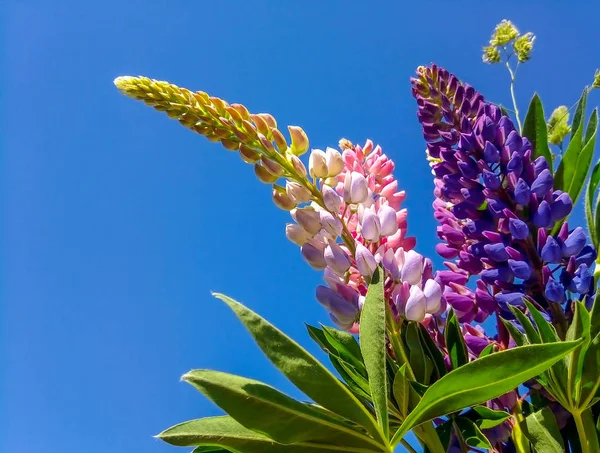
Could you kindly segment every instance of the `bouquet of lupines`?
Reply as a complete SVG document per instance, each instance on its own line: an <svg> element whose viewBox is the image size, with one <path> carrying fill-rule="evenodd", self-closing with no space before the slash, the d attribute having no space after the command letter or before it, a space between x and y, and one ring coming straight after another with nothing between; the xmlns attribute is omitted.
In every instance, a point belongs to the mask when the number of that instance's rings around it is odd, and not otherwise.
<svg viewBox="0 0 600 453"><path fill-rule="evenodd" d="M211 370L193 370L182 377L223 409L228 415L183 422L158 435L172 445L197 447L193 452L292 453L427 451L431 453L479 451L508 452L599 452L600 400L600 306L596 290L600 271L597 250L600 240L600 198L595 195L600 181L600 160L591 171L598 120L596 109L586 123L586 103L590 89L600 87L600 71L574 107L558 106L547 120L539 96L533 96L522 125L514 93L516 69L530 58L535 37L530 33L521 34L509 20L500 22L482 56L486 63L504 63L510 75L512 110L488 101L476 90L436 64L419 68L411 83L434 185L433 215L439 221L437 250L447 269L435 270L431 260L416 252L416 239L407 235L407 210L401 207L406 195L394 176L394 162L369 139L363 146L342 138L337 147L310 150L307 166L300 157L309 151L308 137L300 127L289 126L287 139L271 114L251 114L244 106L144 77L119 77L114 82L125 95L142 101L209 139L239 153L261 182L271 185L274 204L290 212L291 220L284 230L309 265L323 272L324 284L316 288L316 297L336 326L307 327L310 337L327 353L337 376L290 338L248 308L224 295L216 294L243 323L265 354L311 401L297 401L260 382ZM588 230L567 223L570 214L583 191ZM486 332L479 324L491 316L497 328ZM420 445L410 445L404 436L412 430Z"/></svg>

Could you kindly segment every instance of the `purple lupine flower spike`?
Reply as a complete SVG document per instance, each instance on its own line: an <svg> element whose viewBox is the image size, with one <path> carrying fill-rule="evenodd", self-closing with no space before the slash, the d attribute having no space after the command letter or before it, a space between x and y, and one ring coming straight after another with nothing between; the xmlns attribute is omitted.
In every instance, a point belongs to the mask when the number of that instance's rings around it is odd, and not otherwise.
<svg viewBox="0 0 600 453"><path fill-rule="evenodd" d="M435 249L443 258L456 260L451 267L453 276L440 272L437 279L445 288L444 299L465 319L500 310L504 315L508 304L523 306L523 297L528 298L543 307L566 300L566 290L583 295L593 287L593 278L589 268L597 254L591 245L586 245L585 233L579 227L570 232L566 223L557 235L549 235L555 224L570 214L573 204L568 194L554 188L553 176L544 157L533 158L532 142L519 134L511 120L495 105L485 102L483 96L442 68L432 65L417 69L417 77L411 80L434 179L435 216L441 225L437 232L442 242ZM471 295L456 286L465 284L470 275L480 275L481 281L475 294Z"/></svg>

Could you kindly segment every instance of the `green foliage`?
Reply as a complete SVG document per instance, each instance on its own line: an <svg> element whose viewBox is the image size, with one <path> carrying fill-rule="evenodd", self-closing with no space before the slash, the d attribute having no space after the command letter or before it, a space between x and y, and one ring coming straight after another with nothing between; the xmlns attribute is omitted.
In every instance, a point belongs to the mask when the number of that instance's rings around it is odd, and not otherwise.
<svg viewBox="0 0 600 453"><path fill-rule="evenodd" d="M386 302L384 294L384 270L378 266L371 280L360 318L361 330L361 350L368 376L372 399L376 412L379 425L386 439L389 434L388 407L388 383L386 367Z"/></svg>
<svg viewBox="0 0 600 453"><path fill-rule="evenodd" d="M466 344L460 328L460 325L452 309L450 311L446 322L445 335L446 344L453 369L460 367L468 362L468 357Z"/></svg>
<svg viewBox="0 0 600 453"><path fill-rule="evenodd" d="M552 155L548 147L548 137L549 131L545 119L542 103L536 92L531 100L523 125L522 135L528 138L532 144L533 154L533 159L541 156L545 157L549 165L550 171L552 171L553 161Z"/></svg>
<svg viewBox="0 0 600 453"><path fill-rule="evenodd" d="M335 413L364 426L373 437L383 445L388 444L386 440L369 411L364 406L349 389L342 384L336 377L304 349L268 322L238 302L221 294L215 296L222 300L231 308L253 337L257 344L275 366L302 391L317 403Z"/></svg>
<svg viewBox="0 0 600 453"><path fill-rule="evenodd" d="M471 362L449 373L430 386L417 406L404 421L392 439L392 444L398 441L413 427L431 419L482 403L510 391L525 381L539 375L557 361L580 345L580 341L537 345L528 345L499 352Z"/></svg>
<svg viewBox="0 0 600 453"><path fill-rule="evenodd" d="M543 453L561 453L565 451L563 440L554 415L552 411L548 408L544 408L539 411L531 414L524 419L520 426L522 430L536 452Z"/></svg>

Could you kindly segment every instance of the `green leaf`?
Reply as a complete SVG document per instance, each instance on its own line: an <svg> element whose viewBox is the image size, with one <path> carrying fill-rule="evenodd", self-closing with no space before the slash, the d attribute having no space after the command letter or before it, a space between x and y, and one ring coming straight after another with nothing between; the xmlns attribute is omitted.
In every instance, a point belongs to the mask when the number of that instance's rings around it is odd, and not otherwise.
<svg viewBox="0 0 600 453"><path fill-rule="evenodd" d="M521 311L517 308L509 305L509 308L516 317L521 325L524 329L527 336L528 342L531 344L540 344L541 342L540 336L527 316Z"/></svg>
<svg viewBox="0 0 600 453"><path fill-rule="evenodd" d="M478 448L492 449L492 446L487 438L483 434L477 425L467 418L463 417L458 417L454 420L461 433L466 443L470 446Z"/></svg>
<svg viewBox="0 0 600 453"><path fill-rule="evenodd" d="M191 384L246 428L259 432L281 443L292 443L306 441L313 441L373 449L379 445L374 440L341 424L337 420L327 416L261 382L212 370L194 370L182 376L182 380Z"/></svg>
<svg viewBox="0 0 600 453"><path fill-rule="evenodd" d="M427 364L426 357L421 341L421 337L419 333L418 323L408 322L405 327L406 339L406 345L409 350L409 361L417 382L426 384L428 381L430 376L426 375Z"/></svg>
<svg viewBox="0 0 600 453"><path fill-rule="evenodd" d="M370 386L368 380L351 365L339 358L334 356L329 356L332 363L336 369L344 379L344 380L355 392L357 386L360 391L361 397L371 400L370 393Z"/></svg>
<svg viewBox="0 0 600 453"><path fill-rule="evenodd" d="M466 344L460 328L460 325L455 315L453 310L450 310L447 320L445 331L445 338L449 356L453 369L456 369L468 362L468 356Z"/></svg>
<svg viewBox="0 0 600 453"><path fill-rule="evenodd" d="M231 451L220 447L206 446L201 446L196 448L191 452L194 453L228 453Z"/></svg>
<svg viewBox="0 0 600 453"><path fill-rule="evenodd" d="M577 106L575 114L573 120L571 130L571 141L575 135L577 130L583 121L585 113L587 98L589 91L587 87L585 87L579 100Z"/></svg>
<svg viewBox="0 0 600 453"><path fill-rule="evenodd" d="M542 343L550 343L560 341L557 333L553 325L547 321L536 307L527 300L525 298L525 303L527 307L530 314L534 321Z"/></svg>
<svg viewBox="0 0 600 453"><path fill-rule="evenodd" d="M593 153L593 142L591 147L583 146L583 131L584 127L583 120L585 104L585 99L588 91L584 90L573 123L573 132L568 146L554 176L554 190L562 190L570 194L574 204L575 204L583 186L589 169ZM563 221L559 221L554 225L553 232L558 231Z"/></svg>
<svg viewBox="0 0 600 453"><path fill-rule="evenodd" d="M448 449L451 437L453 425L452 421L449 420L435 428L443 447L445 452Z"/></svg>
<svg viewBox="0 0 600 453"><path fill-rule="evenodd" d="M431 360L433 364L436 375L435 378L438 379L447 373L446 364L445 366L444 357L442 353L433 341L427 330L421 323L418 324L422 343L426 349L427 355Z"/></svg>
<svg viewBox="0 0 600 453"><path fill-rule="evenodd" d="M406 364L403 364L396 374L393 383L393 394L399 409L401 415L405 417L410 411L414 407L418 404L419 398L414 389L411 388L410 381L406 376Z"/></svg>
<svg viewBox="0 0 600 453"><path fill-rule="evenodd" d="M517 329L515 325L511 322L502 318L501 319L503 323L510 335L518 346L522 346L528 344L526 336Z"/></svg>
<svg viewBox="0 0 600 453"><path fill-rule="evenodd" d="M563 453L565 450L562 437L553 413L550 409L545 408L537 412L531 414L524 419L521 423L521 427L525 435L531 443L537 453Z"/></svg>
<svg viewBox="0 0 600 453"><path fill-rule="evenodd" d="M322 326L323 332L328 342L335 350L340 358L347 363L351 365L364 377L367 375L359 345L354 336L347 332L342 331L325 326Z"/></svg>
<svg viewBox="0 0 600 453"><path fill-rule="evenodd" d="M388 411L388 384L386 368L386 301L384 295L384 274L381 267L377 267L369 286L360 318L361 332L361 340L360 345L365 365L368 375L372 398L379 425L386 439L389 434Z"/></svg>
<svg viewBox="0 0 600 453"><path fill-rule="evenodd" d="M475 418L478 426L482 429L489 429L494 427L502 423L507 420L510 416L510 414L504 411L499 411L491 409L485 406L476 406L472 408L473 412L477 414Z"/></svg>
<svg viewBox="0 0 600 453"><path fill-rule="evenodd" d="M590 315L590 323L591 321L590 330L590 336L595 337L600 331L600 291L596 291L595 296Z"/></svg>
<svg viewBox="0 0 600 453"><path fill-rule="evenodd" d="M245 428L229 416L219 416L193 420L176 425L160 433L157 437L173 446L202 446L221 447L241 453L321 453L344 452L365 453L369 451L360 448L344 447L307 442L302 442L289 445L282 445L265 436Z"/></svg>
<svg viewBox="0 0 600 453"><path fill-rule="evenodd" d="M593 399L600 386L600 333L598 333L590 343L584 354L583 352L581 363L582 370L581 374L580 389L581 396L580 399L580 407L590 406Z"/></svg>
<svg viewBox="0 0 600 453"><path fill-rule="evenodd" d="M594 246L597 250L599 241L598 235L600 232L597 230L595 222L595 215L599 210L593 208L597 188L600 181L600 160L598 160L593 168L588 185L585 203L585 213L589 231Z"/></svg>
<svg viewBox="0 0 600 453"><path fill-rule="evenodd" d="M580 154L578 155L577 164L573 181L569 189L569 193L572 197L574 203L578 199L583 187L592 163L596 139L598 123L598 110L594 109L587 127L586 136L590 139L585 143L584 141Z"/></svg>
<svg viewBox="0 0 600 453"><path fill-rule="evenodd" d="M345 386L322 364L299 345L261 317L238 302L221 294L214 295L227 304L246 327L255 340L257 344L275 366L303 392L314 401L322 406L343 417L353 421L365 427L374 438L383 445L387 445L387 439L382 434L372 416L351 391Z"/></svg>
<svg viewBox="0 0 600 453"><path fill-rule="evenodd" d="M528 138L532 144L533 156L534 159L540 156L545 157L548 163L550 171L552 172L552 155L549 149L548 142L548 137L547 126L542 104L537 92L531 100L523 125L522 135Z"/></svg>
<svg viewBox="0 0 600 453"><path fill-rule="evenodd" d="M494 345L491 343L482 350L479 356L479 358L481 358L491 354L494 352Z"/></svg>
<svg viewBox="0 0 600 453"><path fill-rule="evenodd" d="M411 428L434 418L448 414L484 402L508 392L527 380L539 375L557 361L580 345L581 341L535 345L529 345L498 352L480 359L471 362L449 373L430 386L418 405L404 421L402 425L392 438L393 445L403 437Z"/></svg>

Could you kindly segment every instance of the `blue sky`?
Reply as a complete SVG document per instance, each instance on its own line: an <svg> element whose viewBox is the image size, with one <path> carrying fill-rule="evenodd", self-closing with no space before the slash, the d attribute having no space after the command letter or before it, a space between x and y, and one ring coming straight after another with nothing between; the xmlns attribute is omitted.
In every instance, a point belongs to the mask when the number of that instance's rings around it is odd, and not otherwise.
<svg viewBox="0 0 600 453"><path fill-rule="evenodd" d="M0 348L0 450L8 452L166 452L175 450L150 436L182 420L220 413L216 407L178 378L192 368L214 368L263 380L293 395L300 396L265 359L230 312L209 294L211 290L226 293L258 311L316 354L302 323L328 322L313 296L321 275L309 268L283 233L288 214L272 206L269 187L256 182L252 169L235 156L144 106L118 94L111 81L118 75L148 75L244 104L254 112L271 112L281 125L298 124L308 132L313 147L335 145L342 136L359 143L371 137L397 162L396 176L408 192L409 232L419 235L418 250L434 258L435 222L431 214L431 183L408 81L417 65L436 61L497 102L509 103L507 75L501 67L482 65L480 52L495 24L505 17L538 36L533 60L520 70L517 91L522 111L535 89L540 93L547 109L574 102L600 62L597 34L600 7L562 2L478 2L378 3L377 8L346 1L116 2L8 1L0 5L3 38L2 101Z"/></svg>

